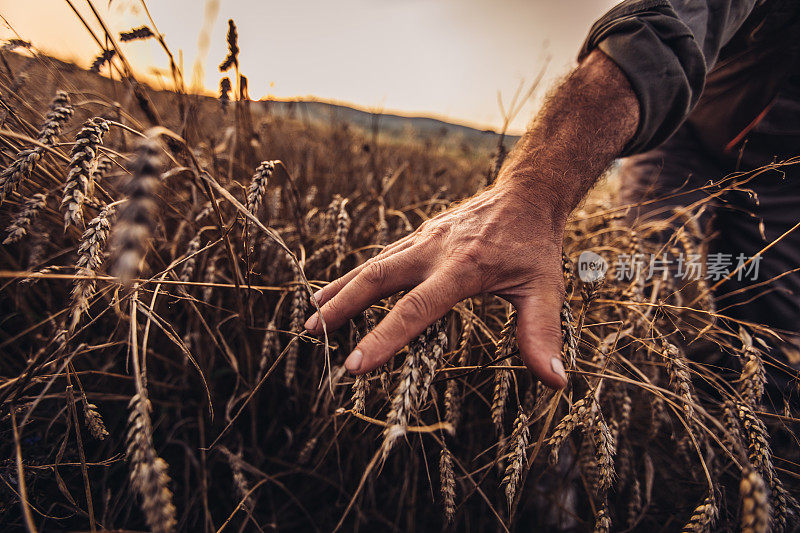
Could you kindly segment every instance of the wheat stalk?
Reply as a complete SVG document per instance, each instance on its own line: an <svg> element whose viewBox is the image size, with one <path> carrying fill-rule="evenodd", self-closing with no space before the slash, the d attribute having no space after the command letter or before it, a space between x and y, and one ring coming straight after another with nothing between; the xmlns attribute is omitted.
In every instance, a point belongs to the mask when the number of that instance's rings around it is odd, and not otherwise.
<svg viewBox="0 0 800 533"><path fill-rule="evenodd" d="M170 479L167 472L168 464L157 455L153 443L150 401L139 361L138 346L137 318L138 294L135 287L131 300L130 309L130 339L132 367L136 392L129 402L129 411L126 454L130 465L130 478L131 484L141 497L141 505L147 524L154 533L167 533L173 531L176 525L175 508L172 502L172 494L168 486Z"/></svg>

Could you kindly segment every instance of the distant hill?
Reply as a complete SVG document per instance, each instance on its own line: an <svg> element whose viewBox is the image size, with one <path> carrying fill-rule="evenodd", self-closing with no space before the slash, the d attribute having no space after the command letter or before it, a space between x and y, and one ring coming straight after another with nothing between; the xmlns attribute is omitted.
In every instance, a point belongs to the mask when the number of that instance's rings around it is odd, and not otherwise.
<svg viewBox="0 0 800 533"><path fill-rule="evenodd" d="M339 122L346 122L369 133L377 126L377 130L382 139L411 139L424 142L428 140L455 148L463 148L468 147L478 152L491 151L496 147L498 140L498 133L492 130L483 130L434 118L421 116L406 116L382 113L378 114L344 105L315 100L305 100L299 99L286 101L276 100L262 101L268 108L270 113L292 117L301 120L332 123ZM518 140L520 136L506 135L504 144L509 148Z"/></svg>
<svg viewBox="0 0 800 533"><path fill-rule="evenodd" d="M459 153L483 156L493 151L498 143L498 133L491 130L483 130L430 117L375 113L341 104L314 99L294 99L290 100L269 100L253 101L250 107L255 118L267 113L312 123L327 124L346 123L370 136L377 124L379 140L386 142L401 142L414 141L452 149ZM46 80L53 81L52 76L66 82L68 89L112 95L124 95L128 91L119 82L81 68L74 64L46 56L40 56L40 60L15 53L7 53L2 56L10 68L34 85L40 85ZM149 93L161 110L174 108L174 103L169 103L173 92L151 87ZM220 108L215 97L198 95L197 102L203 102L204 114ZM506 136L504 144L509 148L518 140L519 136Z"/></svg>

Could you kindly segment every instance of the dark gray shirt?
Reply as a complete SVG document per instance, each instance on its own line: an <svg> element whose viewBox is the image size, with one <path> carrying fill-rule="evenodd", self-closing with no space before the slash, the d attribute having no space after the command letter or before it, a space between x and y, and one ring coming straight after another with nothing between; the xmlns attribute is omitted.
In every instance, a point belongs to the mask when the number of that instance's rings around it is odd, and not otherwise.
<svg viewBox="0 0 800 533"><path fill-rule="evenodd" d="M625 150L624 155L643 152L661 144L684 122L700 98L706 83L706 76L716 64L721 52L757 8L763 8L776 0L627 0L617 5L594 24L579 54L579 60L597 47L617 64L627 77L640 103L640 121L638 131ZM763 130L776 134L800 135L800 70L794 65L794 75L785 77L777 97L753 131ZM796 4L787 4L797 12ZM756 108L754 116L762 110Z"/></svg>

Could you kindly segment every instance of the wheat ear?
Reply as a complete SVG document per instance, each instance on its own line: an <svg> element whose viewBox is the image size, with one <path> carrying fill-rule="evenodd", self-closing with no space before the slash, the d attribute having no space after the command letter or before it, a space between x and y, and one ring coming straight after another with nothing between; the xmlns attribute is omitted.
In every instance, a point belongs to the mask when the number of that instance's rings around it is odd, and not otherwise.
<svg viewBox="0 0 800 533"><path fill-rule="evenodd" d="M419 350L409 346L408 353L403 364L399 381L394 391L391 402L391 407L387 419L387 425L384 431L384 441L382 447L382 458L386 458L399 437L405 435L409 420L416 412L421 374L421 360Z"/></svg>
<svg viewBox="0 0 800 533"><path fill-rule="evenodd" d="M290 314L290 327L292 332L298 334L303 331L306 299L307 298L304 286L300 283L303 278L294 265L296 285L292 294L292 306ZM290 344L286 355L285 374L285 383L287 387L292 385L296 375L298 354L299 354L300 338L298 337Z"/></svg>
<svg viewBox="0 0 800 533"><path fill-rule="evenodd" d="M126 32L120 32L119 37L120 37L120 41L125 42L136 40L141 40L149 38L155 36L151 29L147 26L142 26Z"/></svg>
<svg viewBox="0 0 800 533"><path fill-rule="evenodd" d="M142 509L149 528L155 533L167 533L174 530L176 523L176 511L172 501L172 494L168 486L170 479L167 472L168 464L157 455L153 442L150 401L139 361L137 331L137 317L138 295L134 289L130 307L130 339L132 368L136 392L129 402L129 411L126 454L130 465L130 478L132 486L140 496Z"/></svg>
<svg viewBox="0 0 800 533"><path fill-rule="evenodd" d="M562 347L562 359L565 361L567 369L575 369L578 352L578 342L576 329L573 315L569 301L566 295L562 305L561 314L561 329L563 342Z"/></svg>
<svg viewBox="0 0 800 533"><path fill-rule="evenodd" d="M511 382L511 372L504 369L494 371L494 386L491 407L491 418L495 428L497 435L504 435L504 430L503 423L505 410ZM500 333L499 339L496 345L494 358L500 366L507 367L511 365L510 356L515 341L517 314L515 309L509 313L506 321Z"/></svg>
<svg viewBox="0 0 800 533"><path fill-rule="evenodd" d="M576 428L584 423L590 414L595 402L594 391L590 389L584 397L573 403L569 411L559 422L554 429L552 434L548 441L551 448L549 460L551 465L555 465L558 461L560 447L569 436Z"/></svg>
<svg viewBox="0 0 800 533"><path fill-rule="evenodd" d="M443 446L440 456L440 478L442 498L445 517L447 523L452 523L455 513L455 480L453 468L453 459L452 454L446 446Z"/></svg>
<svg viewBox="0 0 800 533"><path fill-rule="evenodd" d="M156 226L157 210L156 194L160 184L160 169L159 146L154 137L148 137L137 146L132 175L124 187L128 200L120 209L112 234L111 247L114 258L112 273L127 283L138 274L143 264L148 242Z"/></svg>
<svg viewBox="0 0 800 533"><path fill-rule="evenodd" d="M595 519L593 533L610 533L612 523L607 501L604 499L598 506L595 516Z"/></svg>
<svg viewBox="0 0 800 533"><path fill-rule="evenodd" d="M506 468L504 477L501 484L505 486L505 492L509 509L511 509L527 460L526 450L528 445L530 435L529 433L528 418L524 411L520 410L514 424L514 429L510 438L511 442L511 458Z"/></svg>
<svg viewBox="0 0 800 533"><path fill-rule="evenodd" d="M444 330L443 321L439 320L427 329L425 335L425 340L420 351L421 371L421 381L417 406L423 406L428 397L434 377L443 359L443 355L447 347L447 336Z"/></svg>
<svg viewBox="0 0 800 533"><path fill-rule="evenodd" d="M355 378L352 389L352 394L351 399L353 403L353 410L354 412L363 414L365 411L367 394L368 394L369 383L367 374L361 374Z"/></svg>
<svg viewBox="0 0 800 533"><path fill-rule="evenodd" d="M683 527L682 533L709 533L713 525L718 513L718 509L713 495L709 495L695 508L689 520Z"/></svg>
<svg viewBox="0 0 800 533"><path fill-rule="evenodd" d="M611 486L614 476L614 461L616 450L615 443L611 432L600 410L599 405L595 402L592 410L594 411L587 421L584 432L586 436L590 438L594 453L592 465L596 473L595 490L598 495L604 495Z"/></svg>
<svg viewBox="0 0 800 533"><path fill-rule="evenodd" d="M97 56L95 58L89 68L90 72L99 73L102 66L106 64L111 62L116 55L116 49L110 48L111 49L104 50Z"/></svg>
<svg viewBox="0 0 800 533"><path fill-rule="evenodd" d="M255 508L255 505L252 497L250 494L250 486L244 473L242 455L241 451L235 454L224 446L220 446L220 451L225 455L231 470L232 476L238 495L243 501L243 507L249 516Z"/></svg>
<svg viewBox="0 0 800 533"><path fill-rule="evenodd" d="M238 34L236 26L233 20L229 18L228 25L228 30L226 38L228 46L228 54L219 67L220 72L225 72L235 65L238 67L238 56L239 52L238 41Z"/></svg>
<svg viewBox="0 0 800 533"><path fill-rule="evenodd" d="M771 485L775 476L775 473L772 461L772 455L769 443L769 435L764 424L747 403L741 401L736 403L736 415L739 422L744 431L744 435L748 448L748 458L751 463L766 482Z"/></svg>
<svg viewBox="0 0 800 533"><path fill-rule="evenodd" d="M352 222L347 210L347 198L339 203L336 221L335 242L334 247L336 256L335 265L336 269L339 269L347 251L347 236Z"/></svg>
<svg viewBox="0 0 800 533"><path fill-rule="evenodd" d="M42 127L39 132L37 139L38 145L30 149L20 151L10 165L0 173L0 203L2 203L9 194L17 188L22 179L30 176L43 153L46 147L53 146L63 126L73 114L73 108L66 92L58 90L51 104Z"/></svg>
<svg viewBox="0 0 800 533"><path fill-rule="evenodd" d="M770 507L768 501L767 488L762 477L755 470L749 469L743 471L740 487L741 512L740 517L740 529L742 533L765 533L769 530L770 514Z"/></svg>
<svg viewBox="0 0 800 533"><path fill-rule="evenodd" d="M102 118L96 117L86 121L77 136L70 154L69 170L64 187L61 205L64 216L65 228L73 225L77 227L83 223L83 206L90 192L91 182L93 176L98 147L102 144L103 136L109 129L108 123Z"/></svg>
<svg viewBox="0 0 800 533"><path fill-rule="evenodd" d="M89 308L89 300L95 291L96 283L94 278L103 262L106 243L110 229L110 219L113 215L114 206L105 206L95 218L90 221L82 236L78 251L78 259L76 263L77 272L81 277L76 279L71 294L72 303L70 312L71 316L70 331L74 331L81 317Z"/></svg>
<svg viewBox="0 0 800 533"><path fill-rule="evenodd" d="M754 347L753 338L741 326L739 332L739 337L742 343L742 347L740 358L743 363L743 368L739 379L738 388L738 392L750 405L755 407L760 405L767 379L763 361L761 356L759 350Z"/></svg>
<svg viewBox="0 0 800 533"><path fill-rule="evenodd" d="M29 197L25 202L22 208L13 218L11 223L7 229L7 236L2 244L5 245L20 241L23 237L27 235L33 221L42 209L46 206L47 198L46 194L42 193L36 193Z"/></svg>
<svg viewBox="0 0 800 533"><path fill-rule="evenodd" d="M97 406L89 402L84 392L82 392L81 397L85 423L91 435L98 440L104 440L109 434Z"/></svg>

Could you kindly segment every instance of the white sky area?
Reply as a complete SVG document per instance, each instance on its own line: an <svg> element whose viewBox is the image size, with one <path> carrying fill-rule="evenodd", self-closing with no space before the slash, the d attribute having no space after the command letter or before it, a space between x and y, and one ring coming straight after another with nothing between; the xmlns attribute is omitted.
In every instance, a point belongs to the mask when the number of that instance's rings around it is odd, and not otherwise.
<svg viewBox="0 0 800 533"><path fill-rule="evenodd" d="M248 79L252 99L270 96L277 98L313 97L353 104L363 108L418 115L432 115L485 128L500 128L502 121L497 98L498 90L507 104L522 81L532 81L549 55L549 69L538 91L512 124L512 131L520 133L535 112L545 90L574 66L576 55L592 23L617 2L612 0L301 0L284 2L265 0L150 0L146 5L176 59L181 58L187 82L192 80L193 66L203 54L199 41L205 23L210 29L207 56L199 59L203 65L202 88L216 93L221 75L216 68L226 54L227 19L234 19L239 30L240 70ZM100 50L65 0L0 0L0 12L8 24L0 20L0 39L15 36L9 26L41 51L87 66ZM139 0L92 0L114 33L149 23ZM152 76L154 69L167 72L167 62L163 52L153 41L124 43L123 50L138 73ZM71 0L98 34L102 35L85 0Z"/></svg>

